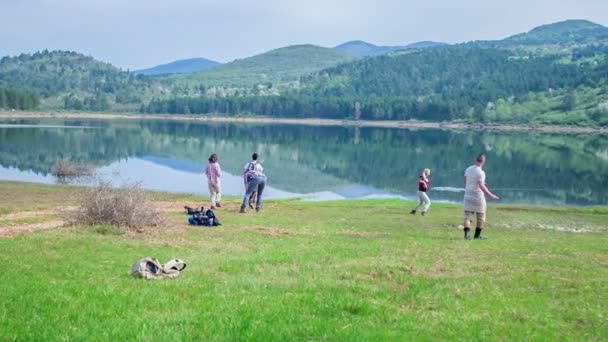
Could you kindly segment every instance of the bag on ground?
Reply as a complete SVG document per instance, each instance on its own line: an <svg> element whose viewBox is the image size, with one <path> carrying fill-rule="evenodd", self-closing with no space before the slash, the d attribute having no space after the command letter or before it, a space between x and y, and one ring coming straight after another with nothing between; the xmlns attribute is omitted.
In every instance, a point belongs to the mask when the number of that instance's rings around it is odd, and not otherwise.
<svg viewBox="0 0 608 342"><path fill-rule="evenodd" d="M198 212L189 217L188 220L189 224L193 225L210 226L216 226L221 225L218 218L212 210L209 209L204 212Z"/></svg>
<svg viewBox="0 0 608 342"><path fill-rule="evenodd" d="M131 272L131 276L147 279L152 279L173 278L179 276L182 270L186 269L186 263L180 259L173 259L162 265L155 257L145 257L136 262L132 267Z"/></svg>

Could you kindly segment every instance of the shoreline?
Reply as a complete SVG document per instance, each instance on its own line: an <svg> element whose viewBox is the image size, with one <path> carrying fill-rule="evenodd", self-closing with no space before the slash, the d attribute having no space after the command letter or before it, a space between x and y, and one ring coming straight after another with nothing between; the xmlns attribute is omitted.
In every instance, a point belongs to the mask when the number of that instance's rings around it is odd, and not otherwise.
<svg viewBox="0 0 608 342"><path fill-rule="evenodd" d="M0 119L100 119L104 120L119 119L187 121L194 122L224 122L264 124L280 124L324 126L361 127L394 128L411 128L488 131L510 131L573 134L608 134L608 128L583 127L575 126L543 125L487 124L446 123L415 121L345 120L312 118L302 119L255 117L234 117L209 115L175 114L145 114L123 113L103 113L89 112L85 113L65 112L52 112L48 111L42 112L20 111L0 111Z"/></svg>
<svg viewBox="0 0 608 342"><path fill-rule="evenodd" d="M498 208L505 210L510 210L514 208L524 211L534 211L585 210L589 211L593 214L604 215L608 215L608 207L601 204L582 205L568 204L553 204L514 202L501 202L493 201L487 206L495 209ZM323 202L350 202L354 203L367 201L374 202L393 201L407 205L416 204L419 200L414 194L410 197L404 196L372 197L368 198L319 199L311 200L306 198L306 196L286 197L270 197L264 200L283 202L314 202L318 203ZM40 189L57 188L74 190L90 188L92 184L64 183L44 183L28 180L18 180L0 179L0 188L5 187L23 187ZM158 197L158 200L163 202L170 201L175 198L183 199L188 198L200 199L204 201L208 200L208 195L204 193L195 193L187 192L158 190L146 188L141 189L147 193L153 194ZM441 206L456 207L461 211L462 201L436 200L433 203ZM235 201L239 203L242 199L242 195L226 195L226 201ZM404 214L409 214L409 210ZM0 213L0 216L5 215Z"/></svg>

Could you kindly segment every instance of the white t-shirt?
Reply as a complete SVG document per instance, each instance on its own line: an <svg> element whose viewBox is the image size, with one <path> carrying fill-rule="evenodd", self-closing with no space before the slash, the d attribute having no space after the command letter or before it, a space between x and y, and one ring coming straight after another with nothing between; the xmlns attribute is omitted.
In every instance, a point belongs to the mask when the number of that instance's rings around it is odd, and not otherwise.
<svg viewBox="0 0 608 342"><path fill-rule="evenodd" d="M482 192L479 186L480 183L485 183L486 176L482 168L476 165L472 165L466 169L464 175L466 178L466 183L465 192L471 193L475 193Z"/></svg>
<svg viewBox="0 0 608 342"><path fill-rule="evenodd" d="M464 198L464 210L474 212L485 213L486 209L485 195L479 186L480 183L485 183L486 176L484 171L478 165L472 165L466 169L464 176L466 177L465 193Z"/></svg>
<svg viewBox="0 0 608 342"><path fill-rule="evenodd" d="M245 164L244 168L244 172L251 171L263 172L263 168L261 164L260 165L257 161L253 161Z"/></svg>

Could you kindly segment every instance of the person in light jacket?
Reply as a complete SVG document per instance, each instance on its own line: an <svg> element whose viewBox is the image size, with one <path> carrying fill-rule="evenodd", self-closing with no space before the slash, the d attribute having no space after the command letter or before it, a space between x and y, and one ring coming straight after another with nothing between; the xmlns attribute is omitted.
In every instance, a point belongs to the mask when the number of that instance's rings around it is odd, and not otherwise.
<svg viewBox="0 0 608 342"><path fill-rule="evenodd" d="M211 199L211 204L210 202L211 209L221 208L221 180L220 182L221 174L221 168L218 162L218 158L215 153L210 156L208 160L209 162L206 168L205 173L207 177L208 181L208 187Z"/></svg>

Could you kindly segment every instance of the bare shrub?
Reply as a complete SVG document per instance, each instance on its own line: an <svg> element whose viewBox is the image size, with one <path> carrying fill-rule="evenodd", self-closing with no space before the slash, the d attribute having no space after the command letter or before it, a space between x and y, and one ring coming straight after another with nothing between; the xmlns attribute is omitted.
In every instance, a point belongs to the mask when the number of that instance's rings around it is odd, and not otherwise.
<svg viewBox="0 0 608 342"><path fill-rule="evenodd" d="M161 213L153 204L150 195L142 189L140 183L126 183L119 187L112 187L111 183L107 181L99 181L97 185L86 190L82 197L79 207L73 214L73 223L81 225L109 225L118 227L122 227L128 230L141 232L146 227L150 227L157 226L163 223L163 217Z"/></svg>
<svg viewBox="0 0 608 342"><path fill-rule="evenodd" d="M72 161L68 158L58 158L55 162L50 172L55 176L59 178L79 177L84 176L90 175L93 173L94 167L88 164L78 164Z"/></svg>

